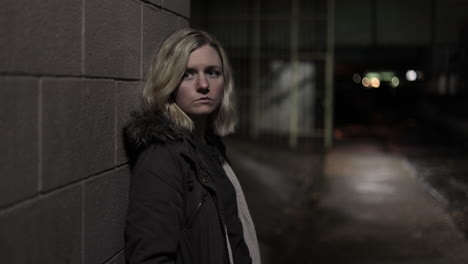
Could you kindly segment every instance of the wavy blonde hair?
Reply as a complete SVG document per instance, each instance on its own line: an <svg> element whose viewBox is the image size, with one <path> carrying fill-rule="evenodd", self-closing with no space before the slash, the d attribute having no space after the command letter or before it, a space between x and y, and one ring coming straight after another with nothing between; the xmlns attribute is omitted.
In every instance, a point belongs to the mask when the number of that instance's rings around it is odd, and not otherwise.
<svg viewBox="0 0 468 264"><path fill-rule="evenodd" d="M213 47L217 52L222 62L222 69L224 80L224 95L219 109L210 116L210 124L209 128L214 133L220 136L224 136L233 132L238 121L236 109L232 71L227 55L220 43L211 35L204 31L189 28L185 28L172 33L160 46L156 51L149 69L142 93L143 105L144 109L148 111L160 111L173 121L178 125L193 132L194 124L190 118L173 100L171 96L180 84L191 52L205 45Z"/></svg>

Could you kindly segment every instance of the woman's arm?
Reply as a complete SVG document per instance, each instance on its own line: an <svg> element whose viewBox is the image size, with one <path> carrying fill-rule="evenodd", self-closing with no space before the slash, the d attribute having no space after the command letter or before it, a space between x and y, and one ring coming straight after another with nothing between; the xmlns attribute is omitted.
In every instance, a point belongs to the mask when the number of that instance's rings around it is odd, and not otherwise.
<svg viewBox="0 0 468 264"><path fill-rule="evenodd" d="M175 263L181 232L180 233L183 217L183 186L182 175L180 175L180 169L176 159L171 154L166 147L156 147L152 146L141 154L132 171L132 175L129 198L129 205L127 214L125 234L126 244L126 255L127 263L131 264L148 263Z"/></svg>

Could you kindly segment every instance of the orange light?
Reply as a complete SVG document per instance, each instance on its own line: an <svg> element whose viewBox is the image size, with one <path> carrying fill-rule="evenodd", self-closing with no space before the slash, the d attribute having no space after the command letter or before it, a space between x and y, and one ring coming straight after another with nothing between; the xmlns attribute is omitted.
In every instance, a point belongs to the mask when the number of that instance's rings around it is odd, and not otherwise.
<svg viewBox="0 0 468 264"><path fill-rule="evenodd" d="M368 77L364 77L363 79L362 77L362 83L364 87L369 87L371 83L370 79Z"/></svg>
<svg viewBox="0 0 468 264"><path fill-rule="evenodd" d="M373 88L379 88L380 86L380 80L378 78L374 77L370 79L370 83Z"/></svg>

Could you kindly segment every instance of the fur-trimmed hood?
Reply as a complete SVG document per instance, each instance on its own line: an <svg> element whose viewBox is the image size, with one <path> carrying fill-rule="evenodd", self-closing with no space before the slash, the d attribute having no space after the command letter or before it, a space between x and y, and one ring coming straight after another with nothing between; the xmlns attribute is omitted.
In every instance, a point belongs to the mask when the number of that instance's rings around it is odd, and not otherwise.
<svg viewBox="0 0 468 264"><path fill-rule="evenodd" d="M130 120L124 127L123 130L123 139L125 150L131 164L135 161L140 154L149 146L153 144L161 144L179 140L190 137L190 132L187 130L178 126L161 113L159 112L132 112Z"/></svg>
<svg viewBox="0 0 468 264"><path fill-rule="evenodd" d="M133 112L129 122L123 127L123 140L125 151L131 167L132 167L141 153L149 146L155 144L161 144L178 141L191 141L192 139L191 133L186 129L179 126L169 119L162 112L151 112ZM207 137L209 141L216 145L221 152L224 157L225 155L225 146L220 137L208 131Z"/></svg>

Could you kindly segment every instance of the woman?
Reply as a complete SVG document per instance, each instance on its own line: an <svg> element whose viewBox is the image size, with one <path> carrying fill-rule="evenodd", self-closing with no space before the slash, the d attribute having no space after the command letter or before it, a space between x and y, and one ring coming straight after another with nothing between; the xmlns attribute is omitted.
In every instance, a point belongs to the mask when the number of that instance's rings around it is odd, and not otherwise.
<svg viewBox="0 0 468 264"><path fill-rule="evenodd" d="M183 29L174 33L163 42L155 55L142 93L144 110L133 116L131 121L124 129L124 140L132 171L132 177L125 234L126 238L126 257L128 263L179 263L222 264L260 263L259 251L254 227L239 184L225 157L225 149L220 137L232 133L236 124L233 84L229 62L221 45L214 37L203 31L191 29Z"/></svg>

